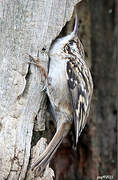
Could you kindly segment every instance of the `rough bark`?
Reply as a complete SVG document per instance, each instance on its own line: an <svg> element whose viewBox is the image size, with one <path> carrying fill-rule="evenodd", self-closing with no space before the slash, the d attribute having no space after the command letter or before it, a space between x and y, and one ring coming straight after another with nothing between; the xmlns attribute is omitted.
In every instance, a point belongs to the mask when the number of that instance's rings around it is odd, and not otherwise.
<svg viewBox="0 0 118 180"><path fill-rule="evenodd" d="M31 66L27 63L29 56L25 54L30 54L35 57L39 50L39 57L44 67L47 68L48 58L48 53L51 42L56 38L62 29L66 22L70 20L74 9L74 7L79 0L65 0L61 1L55 0L56 1L51 0L21 1L16 0L12 1L5 0L0 2L0 71L0 176L1 180L4 179L16 180L17 179L25 179L26 174L28 166L30 155L32 135L33 134L34 120L38 113L39 113L40 120L43 124L39 128L44 129L44 121L42 121L42 117L44 120L44 112L42 112L42 104L44 104L45 94L41 91L44 85L43 80L41 77L40 71L37 67Z"/></svg>

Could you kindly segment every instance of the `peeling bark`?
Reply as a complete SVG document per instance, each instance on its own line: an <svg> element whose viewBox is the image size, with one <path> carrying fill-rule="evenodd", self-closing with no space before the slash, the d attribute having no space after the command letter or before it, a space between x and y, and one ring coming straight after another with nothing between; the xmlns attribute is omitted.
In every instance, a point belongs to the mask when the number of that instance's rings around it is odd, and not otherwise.
<svg viewBox="0 0 118 180"><path fill-rule="evenodd" d="M33 163L37 160L39 156L45 149L47 145L46 139L45 138L41 138L36 145L32 148L31 155L32 158L31 159L29 169L28 168L26 180L34 180L32 179L39 180L53 180L53 177L55 177L53 170L50 168L49 167L49 163L47 166L45 171L39 176L38 172L38 168L36 171L32 172L31 167Z"/></svg>

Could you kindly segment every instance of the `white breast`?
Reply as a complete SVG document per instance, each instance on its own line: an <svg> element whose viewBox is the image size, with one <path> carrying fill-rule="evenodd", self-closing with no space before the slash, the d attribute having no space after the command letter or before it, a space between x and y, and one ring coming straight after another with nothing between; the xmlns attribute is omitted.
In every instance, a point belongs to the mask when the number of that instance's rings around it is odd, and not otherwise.
<svg viewBox="0 0 118 180"><path fill-rule="evenodd" d="M65 80L66 82L66 60L58 59L51 59L50 61L49 72L48 77L51 78L52 78L52 85L56 85L58 83L62 84L62 82L63 84Z"/></svg>
<svg viewBox="0 0 118 180"><path fill-rule="evenodd" d="M47 93L51 102L53 106L54 108L54 106L59 108L59 105L61 109L62 107L62 111L66 111L65 107L63 105L67 104L65 103L70 103L69 94L68 86L67 82L66 71L66 62L67 64L66 60L62 59L53 59L53 57L50 61L49 71L48 76L48 84Z"/></svg>

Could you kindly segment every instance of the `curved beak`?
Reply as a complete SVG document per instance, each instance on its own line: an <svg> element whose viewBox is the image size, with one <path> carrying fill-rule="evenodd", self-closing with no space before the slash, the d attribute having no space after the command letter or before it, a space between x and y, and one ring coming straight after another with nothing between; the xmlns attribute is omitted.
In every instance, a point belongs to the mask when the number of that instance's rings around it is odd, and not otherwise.
<svg viewBox="0 0 118 180"><path fill-rule="evenodd" d="M76 11L75 18L75 23L73 32L75 36L76 35L77 36L79 28L79 21L77 12Z"/></svg>

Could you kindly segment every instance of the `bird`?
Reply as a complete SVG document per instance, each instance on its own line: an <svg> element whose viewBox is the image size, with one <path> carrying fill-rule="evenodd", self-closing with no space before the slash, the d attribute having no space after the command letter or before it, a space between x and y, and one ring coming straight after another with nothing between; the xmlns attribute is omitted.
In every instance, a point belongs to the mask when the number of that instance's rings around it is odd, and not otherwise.
<svg viewBox="0 0 118 180"><path fill-rule="evenodd" d="M40 62L37 62L31 55L30 58L35 62L29 62L32 64L39 66L39 67L46 79L46 93L49 98L50 103L54 119L55 119L57 127L56 128L56 132L54 136L48 145L45 150L37 159L32 165L32 171L38 169L39 174L45 169L65 137L67 136L74 123L75 139L76 145L78 144L78 140L80 135L86 124L89 113L91 102L93 91L93 82L91 73L87 64L85 60L85 54L83 45L78 36L79 26L78 15L76 12L75 18L75 22L73 31L69 34L63 37L57 39L51 46L49 53L49 59L50 57L49 65L49 69L47 74L42 66L41 68Z"/></svg>

